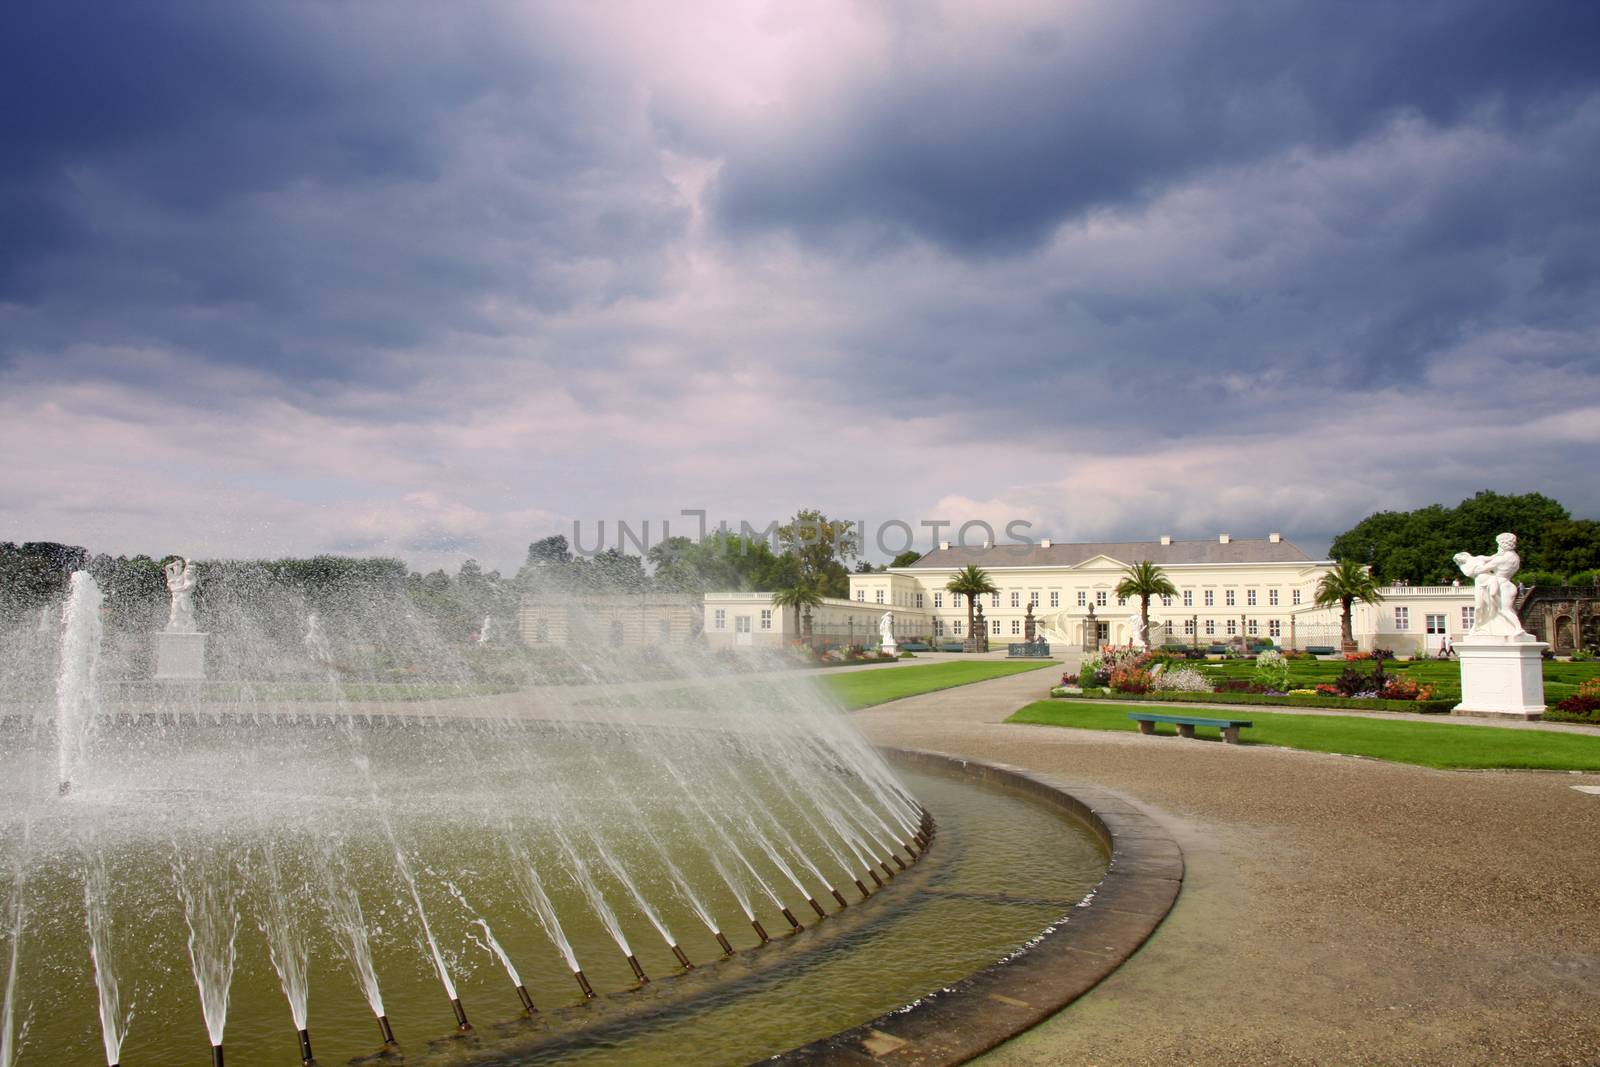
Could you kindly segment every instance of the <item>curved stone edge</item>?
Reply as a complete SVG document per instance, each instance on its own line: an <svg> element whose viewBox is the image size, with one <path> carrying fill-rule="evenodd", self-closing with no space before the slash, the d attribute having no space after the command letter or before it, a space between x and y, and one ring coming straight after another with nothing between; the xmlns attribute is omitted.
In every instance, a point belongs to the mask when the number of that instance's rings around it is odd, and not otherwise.
<svg viewBox="0 0 1600 1067"><path fill-rule="evenodd" d="M882 1064L940 1067L964 1063L1039 1023L1081 997L1130 957L1152 935L1177 900L1184 874L1183 852L1160 824L1114 792L1093 785L1058 781L1004 764L985 763L943 753L901 749L883 749L891 761L940 773L958 772L1024 794L1083 822L1099 837L1111 856L1107 872L1086 900L1005 959L864 1024L762 1061L768 1063L825 1067Z"/></svg>

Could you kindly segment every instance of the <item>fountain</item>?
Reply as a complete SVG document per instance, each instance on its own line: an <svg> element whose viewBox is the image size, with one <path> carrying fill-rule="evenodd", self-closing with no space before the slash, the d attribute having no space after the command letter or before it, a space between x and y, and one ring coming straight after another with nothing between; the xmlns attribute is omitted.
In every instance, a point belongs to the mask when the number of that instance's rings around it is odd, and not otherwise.
<svg viewBox="0 0 1600 1067"><path fill-rule="evenodd" d="M667 662L664 681L620 678L616 650L580 650L583 683L543 676L537 663L521 683L483 694L461 652L417 620L400 600L348 608L338 620L340 670L321 614L275 605L276 617L305 620L276 634L259 622L268 604L208 605L209 631L200 632L193 604L194 566L182 559L167 568L173 608L149 680L102 677L102 593L88 572L72 574L58 642L54 701L0 703L0 852L10 876L4 887L0 1067L47 1061L179 1061L184 1045L206 1040L214 1064L284 1062L291 1047L310 1065L313 1008L324 1001L345 1006L341 1018L314 1027L348 1056L352 1013L376 1019L382 1048L399 1048L389 1013L404 1003L408 1058L428 1058L428 1041L452 1030L473 1049L506 1039L505 1022L475 1028L465 1007L497 973L527 1026L567 1027L555 973L577 982L577 1004L616 997L661 977L716 972L718 963L791 938L768 933L772 915L794 936L809 929L794 912L803 905L820 924L849 907L839 881L871 898L925 851L932 822L897 775L812 688L715 674L703 649L656 647L651 663ZM517 656L482 627L474 654ZM286 1041L271 1053L269 988ZM401 661L411 670L392 682L370 665ZM741 948L728 933L734 915L754 934ZM199 659L174 649L172 638L199 638ZM74 973L92 993L74 1017ZM230 1018L249 1012L242 1046ZM169 683L209 673L204 689ZM207 637L218 659L203 668ZM366 671L343 661L366 655Z"/></svg>

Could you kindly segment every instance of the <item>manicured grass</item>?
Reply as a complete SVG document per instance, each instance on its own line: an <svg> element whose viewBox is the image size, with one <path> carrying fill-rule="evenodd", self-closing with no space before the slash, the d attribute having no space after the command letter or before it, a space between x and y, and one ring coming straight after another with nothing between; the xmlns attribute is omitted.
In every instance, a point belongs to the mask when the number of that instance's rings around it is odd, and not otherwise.
<svg viewBox="0 0 1600 1067"><path fill-rule="evenodd" d="M848 708L857 709L905 697L1058 665L1056 661L973 661L899 667L890 667L829 675L818 679Z"/></svg>
<svg viewBox="0 0 1600 1067"><path fill-rule="evenodd" d="M1434 685L1438 698L1460 698L1460 670L1458 661L1420 660L1386 663L1386 671L1413 678L1420 683ZM1546 662L1543 666L1546 700L1553 703L1573 694L1581 683L1600 674L1600 661L1582 663ZM1373 665L1369 659L1348 664L1343 659L1327 660L1290 660L1290 687L1295 688L1313 688L1320 683L1331 683L1348 666L1355 666L1370 673ZM1249 679L1254 669L1253 659L1221 662L1189 661L1183 665L1197 667L1209 678L1216 681L1229 678Z"/></svg>
<svg viewBox="0 0 1600 1067"><path fill-rule="evenodd" d="M1442 769L1538 769L1600 771L1600 737L1546 731L1361 718L1335 715L1285 715L1240 708L1236 713L1197 711L1207 717L1248 719L1255 724L1240 733L1243 744L1273 745L1303 750L1349 754ZM1137 731L1138 725L1127 716L1138 708L1076 701L1043 700L1028 705L1013 714L1007 722L1062 726L1095 730ZM1175 733L1175 727L1157 726L1158 732ZM1154 709L1170 715L1177 709Z"/></svg>

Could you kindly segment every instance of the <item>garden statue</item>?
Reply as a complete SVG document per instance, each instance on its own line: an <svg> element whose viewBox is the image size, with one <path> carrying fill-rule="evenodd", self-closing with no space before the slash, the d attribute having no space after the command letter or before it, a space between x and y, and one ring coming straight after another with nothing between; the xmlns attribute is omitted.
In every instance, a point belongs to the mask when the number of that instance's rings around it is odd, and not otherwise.
<svg viewBox="0 0 1600 1067"><path fill-rule="evenodd" d="M193 592L198 584L192 562L185 558L178 557L164 567L167 586L171 595L171 604L169 621L165 629L169 633L195 633L196 625Z"/></svg>
<svg viewBox="0 0 1600 1067"><path fill-rule="evenodd" d="M486 646L490 643L492 635L492 628L491 617L487 615L483 618L477 638L477 642L480 647Z"/></svg>
<svg viewBox="0 0 1600 1067"><path fill-rule="evenodd" d="M1130 645L1141 648L1148 647L1147 630L1141 612L1135 611L1128 618L1128 624L1131 636Z"/></svg>
<svg viewBox="0 0 1600 1067"><path fill-rule="evenodd" d="M894 617L892 612L885 612L879 621L880 643L881 650L892 655L897 654L898 649L893 630Z"/></svg>
<svg viewBox="0 0 1600 1067"><path fill-rule="evenodd" d="M1514 579L1520 568L1520 558L1515 550L1517 543L1516 535L1508 532L1496 537L1497 551L1491 556L1476 556L1461 551L1452 558L1464 575L1473 578L1475 614L1471 635L1515 637L1526 633L1516 613L1517 586Z"/></svg>

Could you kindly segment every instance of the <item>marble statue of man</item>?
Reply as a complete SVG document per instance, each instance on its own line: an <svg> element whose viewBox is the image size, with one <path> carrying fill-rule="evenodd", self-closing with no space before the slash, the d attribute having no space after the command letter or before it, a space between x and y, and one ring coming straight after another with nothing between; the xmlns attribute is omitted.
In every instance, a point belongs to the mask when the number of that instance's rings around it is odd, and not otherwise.
<svg viewBox="0 0 1600 1067"><path fill-rule="evenodd" d="M1515 611L1516 584L1513 580L1520 568L1520 558L1516 551L1517 537L1508 531L1496 537L1497 551L1490 556L1475 556L1466 552L1458 552L1453 559L1464 575L1474 580L1475 625L1468 633L1512 637L1526 633Z"/></svg>
<svg viewBox="0 0 1600 1067"><path fill-rule="evenodd" d="M1148 647L1147 630L1141 613L1136 611L1128 617L1128 623L1131 636L1130 643L1137 647Z"/></svg>
<svg viewBox="0 0 1600 1067"><path fill-rule="evenodd" d="M180 556L165 566L166 583L171 595L171 608L166 633L196 633L195 610L193 592L198 584L192 562Z"/></svg>

